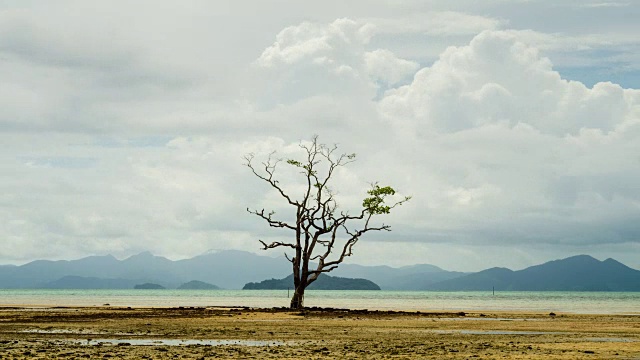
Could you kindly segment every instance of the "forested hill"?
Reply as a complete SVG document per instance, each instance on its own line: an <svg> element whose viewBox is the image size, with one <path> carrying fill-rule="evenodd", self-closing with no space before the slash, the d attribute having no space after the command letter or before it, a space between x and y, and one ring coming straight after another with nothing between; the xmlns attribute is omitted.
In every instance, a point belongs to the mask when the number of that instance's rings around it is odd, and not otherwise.
<svg viewBox="0 0 640 360"><path fill-rule="evenodd" d="M376 284L369 280L338 277L323 274L306 289L313 290L380 290L380 287ZM256 290L279 289L285 290L294 288L293 275L290 275L283 279L275 279L265 280L257 283L251 282L246 284L243 288L245 290Z"/></svg>

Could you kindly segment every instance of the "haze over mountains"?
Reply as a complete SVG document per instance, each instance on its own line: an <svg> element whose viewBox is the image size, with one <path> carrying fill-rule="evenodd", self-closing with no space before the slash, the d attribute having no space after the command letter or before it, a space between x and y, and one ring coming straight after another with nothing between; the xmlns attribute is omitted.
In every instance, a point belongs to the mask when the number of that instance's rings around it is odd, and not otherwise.
<svg viewBox="0 0 640 360"><path fill-rule="evenodd" d="M19 266L8 265L0 266L0 288L95 288L132 289L136 284L149 283L159 284L167 288L176 288L185 283L196 280L227 289L241 289L245 284L270 279L281 279L290 275L290 263L283 258L274 258L241 251L230 250L205 254L189 259L174 261L145 252L120 261L112 256L94 256L72 261L56 261L40 260ZM601 261L586 255L580 255L535 266L523 270L515 271L504 268L493 268L474 273L447 271L435 266L425 264L395 268L387 266L368 266L344 264L330 274L339 277L368 279L384 290L484 290L489 291L493 288L502 291L512 290L620 291L640 291L640 271L628 267L612 259Z"/></svg>
<svg viewBox="0 0 640 360"><path fill-rule="evenodd" d="M601 261L586 255L580 255L561 260L551 261L541 265L534 266L518 271L514 271L504 268L493 268L427 286L429 290L466 290L470 291L494 289L504 291L640 291L640 271L632 269L613 259L608 259Z"/></svg>
<svg viewBox="0 0 640 360"><path fill-rule="evenodd" d="M248 252L230 251L205 254L189 259L174 261L145 252L120 261L111 255L103 256L93 256L71 261L62 260L58 261L39 260L20 266L0 266L0 288L55 288L57 283L66 277L97 278L97 288L105 288L102 284L109 283L111 288L132 288L134 284L149 283L157 283L169 288L175 288L184 283L194 280L206 282L226 289L240 289L245 283L259 281L272 277L285 277L290 270L289 264L283 259L276 259L265 256L260 256Z"/></svg>

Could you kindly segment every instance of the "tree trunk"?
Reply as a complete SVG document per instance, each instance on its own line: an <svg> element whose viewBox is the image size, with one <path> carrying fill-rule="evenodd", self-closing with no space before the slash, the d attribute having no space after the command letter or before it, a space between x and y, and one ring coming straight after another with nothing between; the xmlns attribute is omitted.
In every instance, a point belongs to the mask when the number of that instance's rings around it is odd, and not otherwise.
<svg viewBox="0 0 640 360"><path fill-rule="evenodd" d="M291 300L290 307L292 309L302 309L304 306L304 291L305 291L304 287L300 286L299 287L295 289L294 293Z"/></svg>

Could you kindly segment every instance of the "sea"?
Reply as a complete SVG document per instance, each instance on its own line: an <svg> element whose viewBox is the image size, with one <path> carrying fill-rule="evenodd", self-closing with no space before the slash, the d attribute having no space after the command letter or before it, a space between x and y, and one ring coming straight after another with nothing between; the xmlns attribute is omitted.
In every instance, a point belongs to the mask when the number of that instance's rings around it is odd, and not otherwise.
<svg viewBox="0 0 640 360"><path fill-rule="evenodd" d="M640 292L518 292L514 291L496 292L446 292L394 291L350 291L306 290L305 295L305 306L377 310L433 311L503 311L544 312L590 314L619 314L640 315ZM73 306L164 307L288 307L291 292L287 290L144 290L139 289L123 290L74 290L52 289L41 290L29 289L0 289L0 306L52 307Z"/></svg>

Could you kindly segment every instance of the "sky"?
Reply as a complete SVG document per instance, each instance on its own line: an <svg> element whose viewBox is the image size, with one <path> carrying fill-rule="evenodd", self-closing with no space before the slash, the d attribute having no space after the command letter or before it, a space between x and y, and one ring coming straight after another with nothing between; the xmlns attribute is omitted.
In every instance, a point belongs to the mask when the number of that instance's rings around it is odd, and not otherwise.
<svg viewBox="0 0 640 360"><path fill-rule="evenodd" d="M318 135L320 143L336 144L342 153L357 153L357 161L336 172L334 186L341 209L357 211L371 182L390 185L413 200L376 221L391 225L392 231L362 237L349 263L401 266L426 262L449 270L476 271L497 265L517 269L578 254L589 254L601 260L611 257L640 270L640 36L640 2L595 0L538 1L514 0L352 0L297 1L293 0L143 1L4 1L0 8L0 264L22 264L37 259L68 259L107 254L122 258L147 250L170 259L183 259L211 251L236 249L277 256L281 251L261 252L259 242L291 238L247 213L246 208L271 209L285 217L291 214L280 197L243 167L243 155L253 152L260 160L273 151L281 158L297 158L300 143ZM295 178L282 167L280 182L295 185Z"/></svg>

